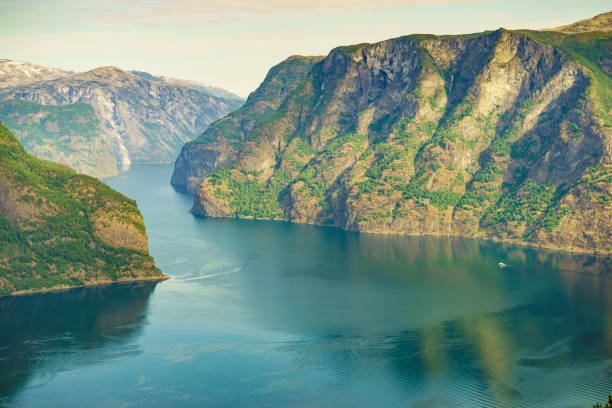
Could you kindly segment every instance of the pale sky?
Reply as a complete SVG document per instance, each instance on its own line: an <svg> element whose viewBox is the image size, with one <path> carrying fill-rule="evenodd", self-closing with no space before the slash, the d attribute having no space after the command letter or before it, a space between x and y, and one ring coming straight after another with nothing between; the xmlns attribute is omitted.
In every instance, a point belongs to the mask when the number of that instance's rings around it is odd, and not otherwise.
<svg viewBox="0 0 612 408"><path fill-rule="evenodd" d="M325 55L335 46L378 41L413 33L456 34L500 28L547 28L566 24L612 10L612 3L608 0L429 0L238 0L234 1L206 0L0 0L0 58L14 59L49 66L80 71L111 65L127 70L136 69L156 74L195 80L222 87L245 97L259 85L270 67L291 55Z"/></svg>

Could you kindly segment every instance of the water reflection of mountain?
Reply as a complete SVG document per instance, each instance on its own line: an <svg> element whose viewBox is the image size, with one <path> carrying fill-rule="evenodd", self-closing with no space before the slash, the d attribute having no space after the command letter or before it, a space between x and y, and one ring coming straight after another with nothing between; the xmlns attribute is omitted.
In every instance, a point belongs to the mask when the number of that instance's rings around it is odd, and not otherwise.
<svg viewBox="0 0 612 408"><path fill-rule="evenodd" d="M362 344L350 350L353 356L365 355L367 361L386 362L391 384L399 391L408 392L407 398L424 397L424 407L454 401L460 405L483 404L500 407L523 407L522 401L540 401L547 406L565 406L579 393L588 402L608 393L612 383L612 286L609 258L540 251L494 243L425 239L415 241L386 242L368 237L366 244L358 246L360 255L382 260L396 259L416 265L422 264L426 271L419 273L419 280L434 279L439 285L477 296L478 291L511 295L514 287L533 280L533 293L516 304L498 304L482 300L482 313L462 314L462 304L457 304L458 317L389 335L352 340L351 345ZM363 371L364 362L336 355L327 360L339 364L342 374ZM429 309L445 304L445 300L432 295L416 314L430 314ZM414 276L406 272L394 274L398 284L404 283L407 295L415 282ZM504 274L486 267L500 257L513 267ZM467 372L473 381L460 383ZM546 287L538 288L540 280L546 280ZM584 370L580 376L576 376L577 370ZM385 268L385 274L394 269Z"/></svg>
<svg viewBox="0 0 612 408"><path fill-rule="evenodd" d="M140 353L138 346L129 344L141 331L144 325L149 298L157 283L132 283L128 284L83 288L57 293L16 297L0 298L0 402L9 400L35 375L38 379L52 377L58 372L127 355Z"/></svg>
<svg viewBox="0 0 612 408"><path fill-rule="evenodd" d="M256 241L233 234L234 247L240 247L240 254L251 254L239 261L242 272L235 277L246 310L257 320L271 329L286 329L307 335L315 335L338 331L359 333L364 327L368 332L415 328L451 320L467 315L497 312L526 303L541 301L542 291L555 292L567 290L584 280L595 279L609 281L612 259L543 251L491 242L457 238L376 236L331 230L278 225L260 225ZM498 261L510 265L502 271L498 266ZM238 259L233 253L227 258Z"/></svg>
<svg viewBox="0 0 612 408"><path fill-rule="evenodd" d="M239 285L245 309L260 326L308 338L285 345L279 351L295 353L294 368L332 369L343 377L387 379L384 383L396 392L406 393L406 401L419 401L434 406L456 403L461 406L521 406L521 401L541 401L546 406L563 406L575 396L594 401L609 392L612 381L612 282L610 258L544 251L492 242L453 238L372 236L313 229L301 231L298 239L291 231L280 238L263 230L245 252L267 254L275 247L274 257L264 256L245 259ZM509 264L503 270L498 267L498 262Z"/></svg>

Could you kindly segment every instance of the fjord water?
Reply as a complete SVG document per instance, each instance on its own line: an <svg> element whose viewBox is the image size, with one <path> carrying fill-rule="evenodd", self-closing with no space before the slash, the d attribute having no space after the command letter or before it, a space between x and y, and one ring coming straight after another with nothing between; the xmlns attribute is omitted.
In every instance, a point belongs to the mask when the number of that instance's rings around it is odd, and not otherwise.
<svg viewBox="0 0 612 408"><path fill-rule="evenodd" d="M469 239L361 235L340 230L262 221L204 219L187 214L193 200L168 185L172 166L136 166L129 172L105 181L138 202L148 230L151 251L159 267L172 278L168 281L78 289L67 292L0 299L0 407L153 407L253 406L520 407L589 407L612 391L612 283L609 260L550 252ZM498 261L510 265L499 269Z"/></svg>

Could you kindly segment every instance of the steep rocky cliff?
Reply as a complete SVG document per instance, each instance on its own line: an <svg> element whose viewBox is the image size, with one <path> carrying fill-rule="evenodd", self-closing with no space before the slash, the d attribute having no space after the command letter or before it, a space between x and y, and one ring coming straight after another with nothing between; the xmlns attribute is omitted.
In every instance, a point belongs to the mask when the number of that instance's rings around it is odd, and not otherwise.
<svg viewBox="0 0 612 408"><path fill-rule="evenodd" d="M109 147L118 167L112 174L128 169L131 163L156 163L173 161L184 144L198 135L212 122L237 108L242 104L241 100L218 98L202 92L194 87L149 80L114 67L102 67L87 72L61 76L54 79L0 88L0 100L23 100L42 105L64 105L83 103L91 105L100 125L105 144ZM99 173L93 170L86 173L97 176L110 175L100 169ZM83 157L91 162L91 157Z"/></svg>
<svg viewBox="0 0 612 408"><path fill-rule="evenodd" d="M66 166L38 159L26 153L18 141L4 126L0 124L0 295L118 281L163 279L164 275L156 267L148 252L148 244L144 224L136 203L91 177L79 175Z"/></svg>
<svg viewBox="0 0 612 408"><path fill-rule="evenodd" d="M498 31L455 36L412 35L372 44L339 47L314 65L274 112L251 122L251 128L218 130L231 116L215 123L197 140L201 146L187 145L176 162L175 182L186 174L205 178L198 188L192 213L218 217L254 217L335 226L351 230L379 233L450 235L483 237L578 251L612 252L612 79L609 72L612 42L610 31L592 31L570 34L559 31ZM232 143L232 153L223 161L208 153L227 141ZM251 112L247 104L240 110L245 116Z"/></svg>
<svg viewBox="0 0 612 408"><path fill-rule="evenodd" d="M171 181L173 185L183 188L195 193L204 176L208 175L213 171L229 164L236 158L241 144L250 134L253 129L273 116L287 97L304 81L315 63L320 61L323 57L310 57L292 56L271 69L262 84L248 98L246 102L241 108L211 125L204 134L184 146L175 164L175 169Z"/></svg>

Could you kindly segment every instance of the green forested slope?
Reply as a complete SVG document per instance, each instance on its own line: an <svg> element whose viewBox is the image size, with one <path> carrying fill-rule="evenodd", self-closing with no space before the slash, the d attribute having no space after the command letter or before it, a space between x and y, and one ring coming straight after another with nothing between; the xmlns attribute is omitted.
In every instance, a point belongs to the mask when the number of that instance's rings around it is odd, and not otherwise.
<svg viewBox="0 0 612 408"><path fill-rule="evenodd" d="M66 166L38 159L25 152L19 142L4 126L0 124L0 295L113 281L143 279L160 279L164 276L156 267L148 252L147 238L142 218L135 202L122 195L96 179L78 174Z"/></svg>

